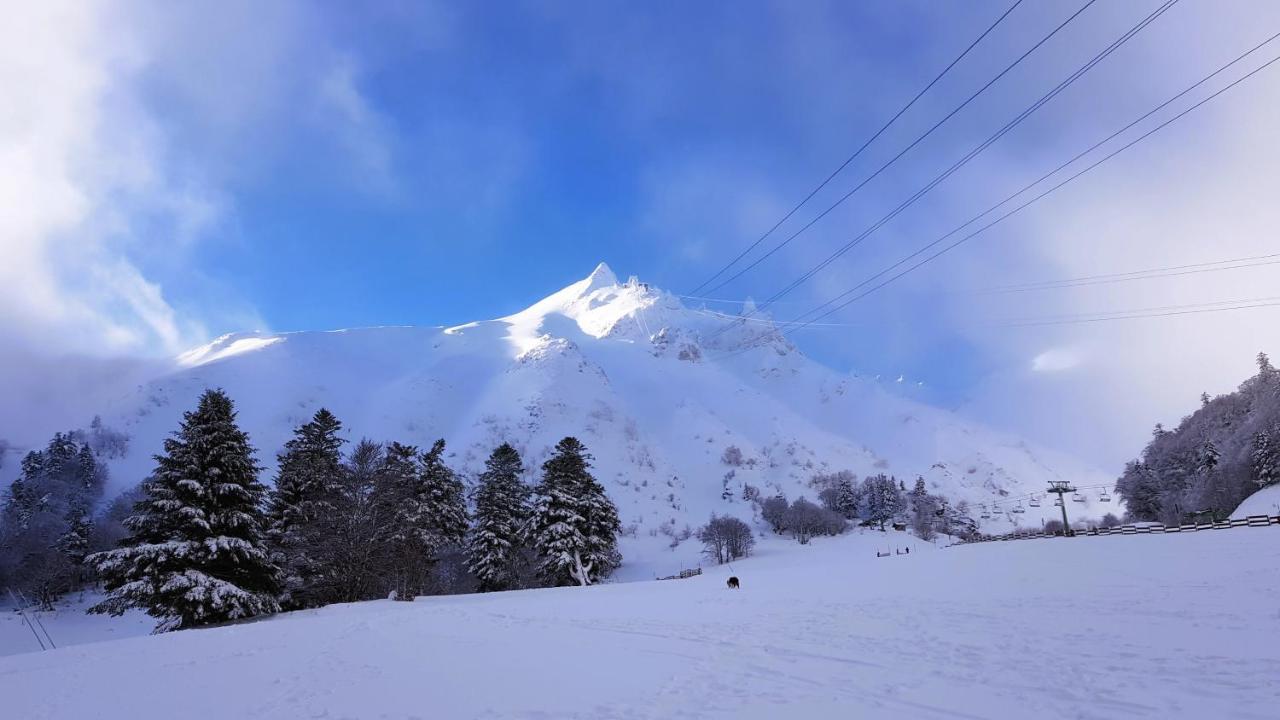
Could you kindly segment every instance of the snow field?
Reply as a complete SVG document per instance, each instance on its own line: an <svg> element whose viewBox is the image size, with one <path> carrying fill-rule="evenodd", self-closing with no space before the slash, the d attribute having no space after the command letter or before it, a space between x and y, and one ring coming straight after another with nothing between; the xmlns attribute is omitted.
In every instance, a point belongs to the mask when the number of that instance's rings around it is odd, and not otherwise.
<svg viewBox="0 0 1280 720"><path fill-rule="evenodd" d="M0 691L5 717L26 718L414 718L903 718L1044 718L1191 717L1273 718L1280 699L1280 609L1280 533L1273 526L1182 536L1133 536L1021 541L937 549L900 533L865 531L802 546L766 541L757 557L690 579L333 606L236 626L100 643L0 658ZM912 554L875 558L874 551L911 543ZM742 579L741 591L727 591L723 581L731 572Z"/></svg>

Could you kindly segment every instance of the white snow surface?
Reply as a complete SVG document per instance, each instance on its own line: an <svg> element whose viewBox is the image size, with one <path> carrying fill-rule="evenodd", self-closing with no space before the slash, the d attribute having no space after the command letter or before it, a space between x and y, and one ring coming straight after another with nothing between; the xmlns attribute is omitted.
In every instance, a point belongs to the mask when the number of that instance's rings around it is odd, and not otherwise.
<svg viewBox="0 0 1280 720"><path fill-rule="evenodd" d="M1255 515L1280 516L1280 485L1273 485L1257 491L1244 500L1231 515L1231 519L1240 519Z"/></svg>
<svg viewBox="0 0 1280 720"><path fill-rule="evenodd" d="M219 718L861 718L1275 718L1280 701L1280 615L1274 599L1280 595L1280 531L1275 526L1192 534L1031 540L936 549L903 533L866 531L802 546L771 538L757 556L691 579L340 605L232 626L91 644L0 658L0 706L3 716L28 720ZM909 547L912 554L876 558L873 551ZM723 581L730 572L742 578L742 590L729 591Z"/></svg>
<svg viewBox="0 0 1280 720"><path fill-rule="evenodd" d="M621 283L603 263L587 277L508 317L448 327L383 327L322 332L232 334L184 354L173 373L125 393L102 414L107 424L132 436L128 456L111 461L114 491L137 483L152 470L153 456L205 388L222 387L230 394L268 472L290 432L323 405L344 421L349 439L395 440L426 446L441 436L449 443L449 463L470 478L495 446L507 440L520 450L532 475L561 436L576 435L595 456L595 472L617 505L636 548L667 548L668 533L702 524L713 511L750 520L751 508L740 496L745 482L767 494L816 495L808 482L816 472L849 469L861 477L878 472L894 473L909 486L922 474L932 490L980 504L1043 490L1047 479L1068 479L1080 487L1112 482L1112 476L1075 459L980 426L882 387L875 379L836 372L803 356L762 312L722 333L727 321L634 279ZM1054 517L1054 508L1046 502L1019 515L996 513L983 529L1001 533ZM1072 506L1072 517L1100 516L1113 507L1088 494L1089 503ZM740 448L744 464L729 468L721 459L728 446ZM726 484L734 499L721 499Z"/></svg>

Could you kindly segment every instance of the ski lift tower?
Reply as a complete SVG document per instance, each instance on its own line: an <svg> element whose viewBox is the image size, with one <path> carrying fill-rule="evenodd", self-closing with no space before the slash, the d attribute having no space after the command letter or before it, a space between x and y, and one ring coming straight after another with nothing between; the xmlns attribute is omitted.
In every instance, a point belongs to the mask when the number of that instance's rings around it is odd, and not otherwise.
<svg viewBox="0 0 1280 720"><path fill-rule="evenodd" d="M1051 494L1056 494L1060 497L1057 503L1061 508L1062 514L1064 536L1072 535L1067 517L1064 500L1065 494L1076 492L1076 488L1071 487L1067 481L1050 481L1047 492Z"/></svg>

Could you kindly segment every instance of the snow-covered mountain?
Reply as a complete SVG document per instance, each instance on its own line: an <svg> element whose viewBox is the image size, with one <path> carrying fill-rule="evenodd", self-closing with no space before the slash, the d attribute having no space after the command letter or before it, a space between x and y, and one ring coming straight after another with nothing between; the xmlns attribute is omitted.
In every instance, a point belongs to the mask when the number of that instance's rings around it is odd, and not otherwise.
<svg viewBox="0 0 1280 720"><path fill-rule="evenodd" d="M294 427L323 406L338 414L354 440L365 437L427 445L439 436L448 440L453 467L469 474L478 471L492 448L506 440L520 449L529 468L537 468L557 439L571 434L580 438L595 456L595 469L637 537L657 537L704 521L712 511L750 518L751 508L742 498L744 484L754 485L764 494L815 495L808 483L815 473L847 469L859 474L892 473L910 484L917 475L953 499L981 503L1042 490L1047 479L1067 479L1085 486L1111 481L1096 468L887 391L874 380L837 373L803 356L762 313L733 324L634 279L622 283L603 263L583 279L508 317L450 327L381 327L323 332L231 334L180 356L178 369L127 394L102 414L107 425L131 436L129 452L112 463L117 486L135 483L151 469L151 456L206 387L223 387L236 401L242 422L269 466ZM1039 511L1052 518L1056 509L1048 504L1017 517L1023 525L1039 525ZM1010 528L1013 516L996 516L986 524L994 531ZM1074 514L1100 514L1113 506L1073 506Z"/></svg>

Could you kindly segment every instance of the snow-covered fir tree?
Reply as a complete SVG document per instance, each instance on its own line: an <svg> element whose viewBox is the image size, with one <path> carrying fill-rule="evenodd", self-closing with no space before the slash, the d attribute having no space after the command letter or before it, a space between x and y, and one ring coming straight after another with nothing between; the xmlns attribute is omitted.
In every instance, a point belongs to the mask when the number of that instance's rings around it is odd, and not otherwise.
<svg viewBox="0 0 1280 720"><path fill-rule="evenodd" d="M0 577L47 608L62 594L80 588L87 578L82 566L93 532L92 512L101 497L106 478L105 466L99 463L89 445L75 441L75 433L57 433L44 449L28 453L22 461L19 475L11 484L0 508Z"/></svg>
<svg viewBox="0 0 1280 720"><path fill-rule="evenodd" d="M424 494L417 468L417 447L391 442L386 446L381 463L378 467L374 492L379 514L384 520L385 539L382 545L382 575L385 579L389 593L397 599L412 600L425 583L429 570L429 558L433 550L433 535L424 514Z"/></svg>
<svg viewBox="0 0 1280 720"><path fill-rule="evenodd" d="M912 528L918 537L925 540L931 540L935 534L935 520L938 515L939 505L938 499L928 493L925 484L924 477L918 477L908 497L910 507Z"/></svg>
<svg viewBox="0 0 1280 720"><path fill-rule="evenodd" d="M508 443L504 443L494 450L486 461L485 471L481 474L474 494L475 508L475 523L468 538L467 551L468 570L477 578L480 592L508 590L515 587L518 580L526 524L531 516L528 502L529 490L521 479L522 461L517 450Z"/></svg>
<svg viewBox="0 0 1280 720"><path fill-rule="evenodd" d="M900 515L905 509L905 500L899 482L895 479L882 474L867 478L864 482L863 500L867 519L879 523L882 530L885 523Z"/></svg>
<svg viewBox="0 0 1280 720"><path fill-rule="evenodd" d="M547 582L557 585L576 584L589 585L608 575L622 561L616 545L621 525L616 508L606 495L603 487L589 472L590 456L577 438L567 437L557 443L554 454L543 465L543 478L535 489L536 498L532 528L532 541L541 559L541 572Z"/></svg>
<svg viewBox="0 0 1280 720"><path fill-rule="evenodd" d="M420 455L418 468L422 487L422 512L434 536L433 543L436 554L447 548L461 547L465 541L469 526L465 495L465 488L460 478L444 461L445 440L437 439L430 450Z"/></svg>
<svg viewBox="0 0 1280 720"><path fill-rule="evenodd" d="M1259 487L1265 487L1280 482L1280 438L1277 434L1278 428L1273 427L1257 432L1254 437L1250 456L1255 484Z"/></svg>
<svg viewBox="0 0 1280 720"><path fill-rule="evenodd" d="M442 554L462 546L468 527L464 487L456 475L443 461L445 442L439 439L427 453L419 453L417 448L394 442L388 445L379 472L375 492L381 516L386 517L385 574L391 593L399 599L410 600L425 591L433 567Z"/></svg>
<svg viewBox="0 0 1280 720"><path fill-rule="evenodd" d="M344 471L340 451L344 440L339 436L343 425L329 410L321 408L311 420L295 429L295 433L278 456L278 471L269 502L267 536L274 561L282 570L282 605L292 608L313 607L324 603L317 586L318 579L328 570L319 550L328 542L327 531L336 510L335 504Z"/></svg>
<svg viewBox="0 0 1280 720"><path fill-rule="evenodd" d="M129 608L140 608L159 619L157 633L277 612L278 570L271 562L264 538L264 488L257 478L259 470L248 436L237 426L232 400L219 389L203 393L196 410L185 413L180 429L165 443L152 476L144 483L144 496L126 523L131 533L119 549L93 554L88 560L95 565L110 596L89 611L119 615Z"/></svg>
<svg viewBox="0 0 1280 720"><path fill-rule="evenodd" d="M825 508L838 514L845 519L853 519L859 516L860 493L855 483L856 477L853 473L847 470L842 470L835 473L815 475L814 482L823 487L819 494L819 499Z"/></svg>

